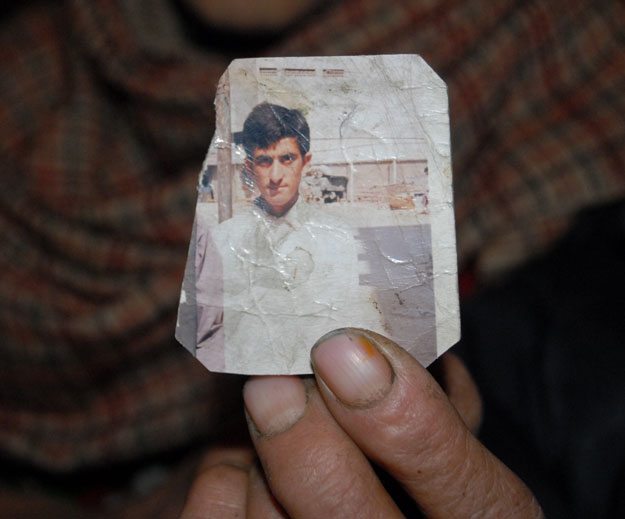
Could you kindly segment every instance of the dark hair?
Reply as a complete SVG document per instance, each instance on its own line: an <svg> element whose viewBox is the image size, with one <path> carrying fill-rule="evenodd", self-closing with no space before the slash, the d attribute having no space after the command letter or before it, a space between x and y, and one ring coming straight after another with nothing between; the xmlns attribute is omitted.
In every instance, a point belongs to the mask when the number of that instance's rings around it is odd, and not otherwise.
<svg viewBox="0 0 625 519"><path fill-rule="evenodd" d="M254 107L245 121L242 133L242 143L248 158L252 158L256 149L267 149L283 138L291 137L295 138L302 157L308 153L310 146L310 133L308 124L300 111L295 109L290 109L277 105L264 102Z"/></svg>

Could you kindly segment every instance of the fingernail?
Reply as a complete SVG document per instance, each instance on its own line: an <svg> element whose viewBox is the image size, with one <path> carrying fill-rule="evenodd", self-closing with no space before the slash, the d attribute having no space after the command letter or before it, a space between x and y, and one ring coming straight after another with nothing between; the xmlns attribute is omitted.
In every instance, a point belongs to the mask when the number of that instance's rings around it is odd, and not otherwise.
<svg viewBox="0 0 625 519"><path fill-rule="evenodd" d="M315 371L339 400L348 405L359 407L366 406L376 402L385 396L391 388L393 376L393 372L388 362L369 338L349 331L335 332L323 337L312 349L312 361Z"/></svg>
<svg viewBox="0 0 625 519"><path fill-rule="evenodd" d="M248 414L259 433L265 436L272 436L284 432L294 425L303 414L307 403L307 393L304 385L299 377L293 376L258 376L248 380L243 389L243 397Z"/></svg>

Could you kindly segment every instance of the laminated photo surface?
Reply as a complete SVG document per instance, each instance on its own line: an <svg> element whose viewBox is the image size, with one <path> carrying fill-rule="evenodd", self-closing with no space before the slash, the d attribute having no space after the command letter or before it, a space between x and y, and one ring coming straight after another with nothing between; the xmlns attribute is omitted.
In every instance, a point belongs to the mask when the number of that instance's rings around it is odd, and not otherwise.
<svg viewBox="0 0 625 519"><path fill-rule="evenodd" d="M198 181L198 200L186 271L182 288L176 338L211 371L247 374L311 374L309 354L314 342L327 332L344 327L364 328L390 337L427 366L460 338L447 92L445 84L420 57L412 55L243 59L232 62L220 81L216 99L217 127Z"/></svg>

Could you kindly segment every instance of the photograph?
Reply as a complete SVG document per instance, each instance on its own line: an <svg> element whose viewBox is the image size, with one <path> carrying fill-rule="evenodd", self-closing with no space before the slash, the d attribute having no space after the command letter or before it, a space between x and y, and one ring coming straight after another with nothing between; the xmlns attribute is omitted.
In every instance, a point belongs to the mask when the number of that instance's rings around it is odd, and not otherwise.
<svg viewBox="0 0 625 519"><path fill-rule="evenodd" d="M437 290L431 204L440 220L440 192L431 183L432 171L440 177L440 150L431 150L431 133L415 122L417 106L405 103L416 92L396 92L398 81L414 82L416 71L390 63L352 58L292 58L240 60L233 62L221 80L217 100L217 130L199 177L196 219L181 302L196 308L184 313L188 349L211 371L251 374L310 374L309 352L317 337L343 326L369 329L393 338L427 366L440 352L437 330Z"/></svg>

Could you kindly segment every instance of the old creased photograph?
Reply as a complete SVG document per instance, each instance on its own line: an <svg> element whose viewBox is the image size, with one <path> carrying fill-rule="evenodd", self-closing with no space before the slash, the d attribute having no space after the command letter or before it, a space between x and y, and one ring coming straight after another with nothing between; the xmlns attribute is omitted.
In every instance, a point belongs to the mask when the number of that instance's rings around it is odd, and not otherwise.
<svg viewBox="0 0 625 519"><path fill-rule="evenodd" d="M246 59L233 62L220 81L216 102L218 126L199 177L196 216L181 299L176 337L211 371L251 374L310 374L309 349L322 334L346 326L364 328L392 337L426 366L457 340L459 329L447 101L445 85L418 56L376 56L362 57Z"/></svg>

